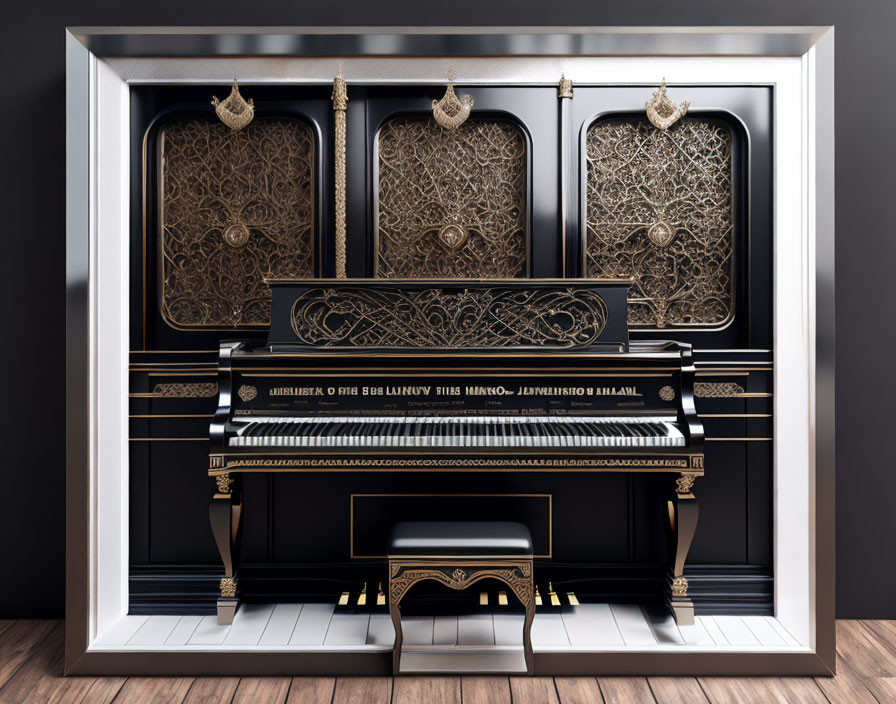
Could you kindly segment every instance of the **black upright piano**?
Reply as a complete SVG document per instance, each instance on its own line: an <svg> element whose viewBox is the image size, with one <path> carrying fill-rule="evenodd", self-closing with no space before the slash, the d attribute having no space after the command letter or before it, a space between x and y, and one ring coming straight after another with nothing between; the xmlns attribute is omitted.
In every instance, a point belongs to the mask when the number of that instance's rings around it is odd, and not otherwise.
<svg viewBox="0 0 896 704"><path fill-rule="evenodd" d="M242 476L254 472L399 473L660 473L669 475L667 523L670 546L665 598L677 622L693 623L693 608L683 567L697 523L697 505L691 486L703 472L703 429L694 407L694 367L690 345L665 341L629 341L625 311L629 282L573 279L459 280L306 279L269 281L273 294L270 333L263 347L239 341L222 342L218 364L218 405L210 430L209 474L217 480L210 508L211 525L225 567L217 603L219 623L231 623L239 601L239 545L243 511Z"/></svg>

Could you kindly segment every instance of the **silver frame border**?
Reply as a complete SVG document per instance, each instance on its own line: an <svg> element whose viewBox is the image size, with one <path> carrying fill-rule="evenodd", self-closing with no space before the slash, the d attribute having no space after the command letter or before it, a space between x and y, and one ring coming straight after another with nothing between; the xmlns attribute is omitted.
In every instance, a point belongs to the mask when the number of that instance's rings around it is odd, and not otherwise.
<svg viewBox="0 0 896 704"><path fill-rule="evenodd" d="M815 118L814 170L815 196L815 300L810 302L810 319L814 321L810 394L814 394L810 422L810 481L815 485L810 507L813 523L811 564L814 576L815 653L654 654L650 653L536 654L536 674L773 675L833 675L835 668L834 580L835 570L835 508L834 185L834 27L668 27L560 28L505 27L432 28L348 27L293 28L175 27L76 27L65 30L66 78L66 599L65 674L309 674L389 674L389 653L229 653L87 652L90 614L91 549L94 538L90 521L93 489L90 476L93 393L92 369L94 331L90 313L91 229L92 161L91 72L98 58L126 57L301 56L522 56L619 55L802 56L814 48L814 81L810 81L810 108Z"/></svg>

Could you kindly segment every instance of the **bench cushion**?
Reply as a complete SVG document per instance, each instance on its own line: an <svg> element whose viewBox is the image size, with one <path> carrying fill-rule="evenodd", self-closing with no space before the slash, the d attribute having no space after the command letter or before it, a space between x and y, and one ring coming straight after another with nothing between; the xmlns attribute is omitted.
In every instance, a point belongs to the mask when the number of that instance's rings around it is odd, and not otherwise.
<svg viewBox="0 0 896 704"><path fill-rule="evenodd" d="M449 557L453 555L473 556L484 555L512 555L531 556L533 552L531 534L526 526L516 522L407 522L395 524L391 534L389 544L389 556L410 556Z"/></svg>

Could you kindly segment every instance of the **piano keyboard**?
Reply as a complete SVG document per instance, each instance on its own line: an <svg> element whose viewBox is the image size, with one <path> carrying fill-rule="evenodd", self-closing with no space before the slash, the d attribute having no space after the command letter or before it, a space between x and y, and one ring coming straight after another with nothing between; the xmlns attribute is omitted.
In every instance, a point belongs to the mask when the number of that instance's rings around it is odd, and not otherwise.
<svg viewBox="0 0 896 704"><path fill-rule="evenodd" d="M345 447L445 448L458 447L669 447L685 445L685 438L670 416L423 416L345 417L245 417L235 424L236 435L229 439L230 446Z"/></svg>

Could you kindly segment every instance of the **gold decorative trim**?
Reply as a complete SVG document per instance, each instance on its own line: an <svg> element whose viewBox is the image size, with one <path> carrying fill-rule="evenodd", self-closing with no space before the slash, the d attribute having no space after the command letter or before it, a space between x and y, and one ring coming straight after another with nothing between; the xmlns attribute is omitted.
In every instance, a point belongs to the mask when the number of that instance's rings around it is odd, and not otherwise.
<svg viewBox="0 0 896 704"><path fill-rule="evenodd" d="M216 396L218 392L217 382L198 382L196 383L161 383L154 386L152 393L153 396L165 398L208 398Z"/></svg>
<svg viewBox="0 0 896 704"><path fill-rule="evenodd" d="M347 140L346 133L347 87L341 67L338 74L334 80L332 96L334 115L334 192L335 214L335 244L336 278L346 278L346 208L347 204L346 187L346 148Z"/></svg>
<svg viewBox="0 0 896 704"><path fill-rule="evenodd" d="M682 576L678 576L673 579L671 583L671 591L673 597L686 597L688 593L688 580Z"/></svg>
<svg viewBox="0 0 896 704"><path fill-rule="evenodd" d="M698 398L729 398L741 396L746 392L743 386L734 382L695 382L694 387L694 395Z"/></svg>
<svg viewBox="0 0 896 704"><path fill-rule="evenodd" d="M222 577L219 583L220 598L235 598L238 584L238 579L235 577Z"/></svg>
<svg viewBox="0 0 896 704"><path fill-rule="evenodd" d="M669 402L675 399L676 394L674 389L670 386L666 385L661 388L658 393L660 399L664 401Z"/></svg>
<svg viewBox="0 0 896 704"><path fill-rule="evenodd" d="M232 489L233 481L232 477L228 474L223 474L215 477L217 485L218 492L222 494L230 494Z"/></svg>
<svg viewBox="0 0 896 704"><path fill-rule="evenodd" d="M442 127L449 130L455 129L465 122L469 116L474 103L473 97L466 95L459 98L454 91L453 81L449 80L444 96L440 100L432 102L433 119Z"/></svg>
<svg viewBox="0 0 896 704"><path fill-rule="evenodd" d="M558 97L561 99L571 99L574 97L573 84L572 80L562 76L558 86Z"/></svg>
<svg viewBox="0 0 896 704"><path fill-rule="evenodd" d="M444 566L434 566L390 561L390 570L389 591L391 604L397 605L413 585L420 581L431 580L437 581L454 590L462 590L483 579L491 578L505 582L525 607L529 605L533 595L531 558L514 562L503 562L481 568L482 562L468 563L469 569L451 564L451 558L443 558Z"/></svg>
<svg viewBox="0 0 896 704"><path fill-rule="evenodd" d="M395 471L425 469L433 470L444 469L467 471L488 470L504 468L539 471L561 468L570 470L579 469L592 469L614 471L661 471L670 472L693 469L694 465L688 456L677 457L649 458L604 457L556 458L537 457L497 458L473 457L459 458L421 457L400 458L390 457L360 457L306 458L287 456L279 458L266 456L258 458L250 457L226 460L226 471L265 471L310 469L352 471L368 469L380 469L384 471Z"/></svg>
<svg viewBox="0 0 896 704"><path fill-rule="evenodd" d="M686 114L690 104L686 100L676 106L667 95L665 78L661 84L650 100L645 103L646 113L650 123L659 129L665 131Z"/></svg>
<svg viewBox="0 0 896 704"><path fill-rule="evenodd" d="M296 299L291 312L292 328L299 344L316 347L349 347L455 349L489 349L527 346L542 349L587 347L598 341L607 323L608 311L605 301L595 290L568 288L546 289L521 289L471 286L416 289L395 288L309 288Z"/></svg>
<svg viewBox="0 0 896 704"><path fill-rule="evenodd" d="M254 104L253 99L245 100L240 93L236 80L233 81L230 95L221 102L215 95L211 102L219 119L232 130L236 131L242 129L248 125L254 117ZM245 234L248 240L248 230Z"/></svg>
<svg viewBox="0 0 896 704"><path fill-rule="evenodd" d="M238 391L238 395L241 400L245 402L249 402L257 397L257 388L254 386L245 384L240 386Z"/></svg>
<svg viewBox="0 0 896 704"><path fill-rule="evenodd" d="M690 493L695 481L696 475L692 474L683 473L675 479L676 493L680 495L685 495Z"/></svg>

